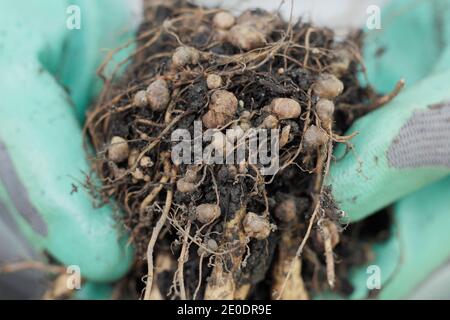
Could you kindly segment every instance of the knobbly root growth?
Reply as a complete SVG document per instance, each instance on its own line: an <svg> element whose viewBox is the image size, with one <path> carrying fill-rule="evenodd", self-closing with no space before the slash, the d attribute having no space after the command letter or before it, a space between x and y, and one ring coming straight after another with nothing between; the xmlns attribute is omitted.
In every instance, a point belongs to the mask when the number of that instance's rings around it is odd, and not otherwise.
<svg viewBox="0 0 450 320"><path fill-rule="evenodd" d="M339 226L342 215L331 196L330 187L323 184L332 160L332 151L336 143L350 144L351 136L342 135L359 116L395 98L402 86L401 81L391 95L377 96L371 88L362 88L356 75L362 64L359 52L360 36L356 34L341 42L336 41L332 30L293 21L285 22L278 14L260 10L246 11L236 17L221 9L205 9L182 0L150 2L137 38L135 52L113 67L111 53L98 72L111 68L115 71L104 77L105 85L97 102L89 112L84 130L88 134L96 152L92 163L104 186L98 190L88 180L93 196L105 201L114 198L126 213L122 220L132 236L130 240L136 247L136 264L128 281L143 279L144 299L251 299L256 298L305 299L323 289L324 284L340 293L346 273L334 265L334 259L341 245L356 245L350 241L336 241L342 230ZM265 165L248 160L251 151L245 150L245 159L232 163L211 163L212 156L233 154L239 147L248 146L253 130L280 130L279 171L264 176ZM187 163L171 157L178 141L171 140L179 128L189 133L188 144L193 148L198 140L202 151L210 146L215 150L201 163ZM215 130L212 140L192 136L196 124ZM277 209L287 199L293 199L294 207L279 215ZM269 136L265 140L268 156L274 151ZM127 64L126 73L119 78L117 70ZM271 281L269 290L260 283ZM301 256L306 249L311 260ZM147 259L147 271L140 262Z"/></svg>

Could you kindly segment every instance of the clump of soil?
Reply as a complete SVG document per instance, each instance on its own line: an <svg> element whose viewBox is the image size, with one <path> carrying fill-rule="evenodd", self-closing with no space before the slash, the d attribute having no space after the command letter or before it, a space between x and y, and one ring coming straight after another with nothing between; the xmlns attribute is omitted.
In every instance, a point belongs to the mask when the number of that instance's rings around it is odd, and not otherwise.
<svg viewBox="0 0 450 320"><path fill-rule="evenodd" d="M351 137L341 136L355 119L377 106L377 96L369 89L360 87L357 74L362 65L359 52L359 36L355 34L340 42L335 41L333 30L314 27L300 21L283 21L279 15L259 10L247 11L236 17L223 10L197 7L185 1L165 1L160 4L150 2L137 38L137 47L123 76L106 78L103 92L88 116L86 127L97 154L95 167L103 182L102 195L116 200L125 212L123 222L131 235L130 240L136 248L136 261L132 271L118 286L119 293L131 292L138 296L143 290L145 299L248 299L252 298L305 299L326 289L346 294L351 291L345 274L351 265L364 262L368 250L343 232L342 213L331 197L329 187L323 184L331 161L335 143L349 143ZM172 162L171 153L174 146L170 136L177 129L186 129L194 136L194 121L201 121L203 128L217 128L212 141L203 142L203 148L212 143L216 152L228 152L226 130L241 138L253 128L280 129L279 169L275 174L262 175L262 165L245 161L235 164L185 164ZM336 267L335 255L340 252L343 258Z"/></svg>

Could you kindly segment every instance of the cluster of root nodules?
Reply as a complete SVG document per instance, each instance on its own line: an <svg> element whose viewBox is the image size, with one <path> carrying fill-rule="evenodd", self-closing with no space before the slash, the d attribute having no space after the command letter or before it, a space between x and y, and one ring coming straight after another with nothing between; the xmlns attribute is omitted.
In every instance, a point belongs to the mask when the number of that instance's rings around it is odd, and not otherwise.
<svg viewBox="0 0 450 320"><path fill-rule="evenodd" d="M346 261L336 264L335 257L343 242L341 214L323 183L330 164L333 145L352 139L341 135L358 115L353 107L359 104L361 110L371 102L371 92L360 87L356 75L359 64L358 44L350 39L336 43L332 31L301 23L283 21L278 15L259 10L247 11L237 17L218 9L206 9L178 2L173 6L157 6L146 9L146 19L139 31L136 51L124 62L129 62L125 75L118 79L105 78L105 88L97 104L88 115L87 127L97 154L95 164L104 184L102 191L106 198L114 197L125 211L124 221L136 249L136 261L131 275L121 283L124 288L135 284L135 291L147 299L249 299L253 298L302 299L325 290L346 291ZM260 165L244 161L237 164L176 164L171 160L171 133L178 128L188 129L193 137L194 121L201 121L204 128L218 128L212 141L202 143L204 148L211 143L224 151L227 128L241 138L251 128L280 129L279 171L273 175L262 175Z"/></svg>

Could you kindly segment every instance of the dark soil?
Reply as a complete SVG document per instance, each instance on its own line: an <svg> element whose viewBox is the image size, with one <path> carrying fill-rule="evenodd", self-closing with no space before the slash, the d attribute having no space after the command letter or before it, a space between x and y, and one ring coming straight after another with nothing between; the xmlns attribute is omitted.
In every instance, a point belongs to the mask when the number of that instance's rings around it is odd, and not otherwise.
<svg viewBox="0 0 450 320"><path fill-rule="evenodd" d="M144 290L148 268L154 270L151 298L223 298L244 299L277 298L305 298L328 289L346 295L353 291L347 279L348 268L366 262L370 257L369 243L374 239L373 233L367 240L363 236L371 233L359 224L347 228L343 225L342 214L323 182L335 143L350 143L350 137L343 137L344 133L355 120L373 108L378 97L368 88L361 87L356 75L361 69L359 34L355 34L340 42L335 41L333 30L316 28L300 21L288 23L275 14L257 10L244 13L264 36L265 43L250 50L239 47L213 25L213 17L221 11L196 7L184 1L168 1L161 5L148 6L145 19L139 31L136 51L129 59L125 74L120 77L105 78L105 87L97 103L89 113L86 127L97 155L94 165L103 182L102 195L107 199L114 198L124 211L123 222L131 236L130 240L136 248L136 261L130 274L117 284L117 297L140 297ZM220 75L223 82L219 89L229 91L240 101L227 127L241 122L250 113L249 125L258 128L271 113L267 107L276 98L291 98L301 105L301 116L289 119L278 119L277 128L290 127L289 140L280 150L280 171L272 176L261 176L259 165L174 165L168 156L173 145L169 139L174 129L186 128L193 134L193 121L203 119L215 89L209 89L206 79L209 74ZM315 107L320 98L313 87L324 74L334 74L344 85L344 91L333 99L335 107L332 125L328 126L317 114ZM135 94L158 79L164 79L168 85L170 101L164 110L160 111L134 103ZM243 228L243 220L251 211L277 227L264 240L251 237ZM111 139L117 136L126 140L130 149L140 154L137 161L112 161L108 155ZM175 68L172 58L176 49L181 46L194 47L199 55L198 61ZM220 207L221 215L209 224L199 223L195 209L201 204L215 204ZM327 136L326 142L307 148L302 138L313 124ZM176 184L190 170L197 171L196 188L191 192L180 192ZM218 246L208 252L202 249L212 238ZM154 248L147 252L152 235L158 236ZM142 166L139 161L144 157L149 157L152 165ZM157 195L143 207L142 203L153 192ZM264 21L264 30L259 30L256 21ZM149 253L154 258L150 266L147 260ZM179 261L183 246L186 253ZM157 226L158 220L163 224L160 231Z"/></svg>

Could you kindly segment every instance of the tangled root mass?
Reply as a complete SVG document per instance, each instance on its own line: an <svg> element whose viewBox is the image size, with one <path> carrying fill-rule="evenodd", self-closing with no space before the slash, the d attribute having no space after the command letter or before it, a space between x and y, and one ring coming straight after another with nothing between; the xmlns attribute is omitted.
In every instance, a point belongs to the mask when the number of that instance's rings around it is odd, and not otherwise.
<svg viewBox="0 0 450 320"><path fill-rule="evenodd" d="M104 89L97 103L89 112L86 128L97 154L94 165L103 182L102 196L116 199L125 213L123 221L137 250L135 264L130 275L120 283L121 289L138 295L143 290L147 299L179 298L184 299L239 299L260 298L305 299L311 295L331 288L342 293L347 293L346 271L355 259L347 258L336 268L334 258L341 252L357 252L357 247L342 232L342 215L323 182L331 160L332 149L336 143L349 143L350 137L341 136L354 120L364 114L376 97L370 89L360 87L356 74L361 66L358 36L353 35L341 42L335 41L333 30L317 28L305 23L283 21L277 14L258 10L247 11L236 17L220 9L207 9L180 1L167 1L160 5L150 5L145 12L145 20L138 33L136 51L126 60L128 64L124 76L105 77ZM237 164L205 164L189 165L173 163L170 154L173 144L169 139L175 129L186 129L193 133L194 121L201 121L205 128L231 129L239 137L252 128L280 128L280 169L275 175L262 175L260 166L244 162ZM217 145L224 142L218 136L213 142Z"/></svg>

